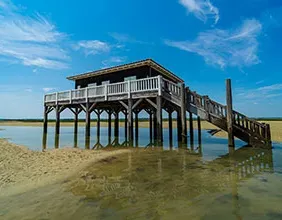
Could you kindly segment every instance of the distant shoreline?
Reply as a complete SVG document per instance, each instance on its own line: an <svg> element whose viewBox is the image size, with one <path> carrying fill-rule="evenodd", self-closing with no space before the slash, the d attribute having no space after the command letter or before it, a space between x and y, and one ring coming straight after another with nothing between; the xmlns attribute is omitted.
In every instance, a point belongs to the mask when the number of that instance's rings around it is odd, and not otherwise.
<svg viewBox="0 0 282 220"><path fill-rule="evenodd" d="M0 120L0 127L3 126L20 126L39 127L43 127L43 123L42 120L36 121L30 119L28 120ZM270 124L271 130L272 141L277 142L282 142L282 119L280 120L274 120L270 121L266 120L261 120L261 122L268 123ZM205 121L201 121L201 128L204 130L209 130L218 129L217 127ZM148 120L143 119L139 120L139 127L142 128L148 128L149 124ZM70 121L62 120L61 122L61 126L64 127L73 127L73 121L69 120ZM227 138L227 134L224 130L219 132L215 134L216 137ZM107 121L102 119L101 123L101 127L107 127L108 125ZM56 125L54 120L50 120L48 124L48 126L52 127ZM164 120L163 124L163 128L167 129L168 127L168 121ZM85 126L85 124L84 120L80 120L78 124L81 127ZM197 129L197 121L195 120L193 121L194 129ZM91 122L91 126L96 126L96 120L92 120ZM120 120L120 127L124 127L124 120ZM176 120L174 120L173 123L173 127L175 128L177 127ZM112 121L112 127L114 124L112 119ZM188 125L189 127L189 122Z"/></svg>

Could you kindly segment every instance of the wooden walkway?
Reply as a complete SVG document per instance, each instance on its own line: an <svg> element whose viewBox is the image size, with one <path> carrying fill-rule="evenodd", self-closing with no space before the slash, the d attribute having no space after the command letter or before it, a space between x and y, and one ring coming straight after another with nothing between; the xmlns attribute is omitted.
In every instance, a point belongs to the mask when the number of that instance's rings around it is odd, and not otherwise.
<svg viewBox="0 0 282 220"><path fill-rule="evenodd" d="M119 135L119 113L122 112L125 116L125 134L131 144L133 140L133 128L135 127L135 134L138 139L138 115L140 111L144 110L149 114L150 134L150 139L154 138L159 145L163 140L163 132L162 125L163 121L162 112L164 110L168 112L169 120L170 139L172 140L172 112L177 111L178 131L178 140L187 143L187 111L189 112L190 122L190 140L193 141L193 114L198 117L198 124L200 129L200 119L205 120L215 125L221 129L229 133L229 145L232 145L233 135L251 145L257 146L262 145L267 147L271 147L271 143L270 128L268 124L260 123L232 109L231 86L227 87L227 97L227 105L223 105L212 100L207 96L202 96L195 92L193 92L184 84L177 84L170 81L161 76L153 77L130 81L83 88L79 89L47 94L44 101L44 133L47 133L48 114L55 109L56 113L56 134L59 134L60 128L60 113L66 109L70 109L75 114L75 133L77 133L78 114L83 111L86 115L86 136L90 137L90 117L92 112L96 112L98 121L97 128L100 129L100 116L103 111L107 112L109 116L109 137L111 133L111 119L113 114L115 118L115 136ZM133 119L135 114L135 126Z"/></svg>

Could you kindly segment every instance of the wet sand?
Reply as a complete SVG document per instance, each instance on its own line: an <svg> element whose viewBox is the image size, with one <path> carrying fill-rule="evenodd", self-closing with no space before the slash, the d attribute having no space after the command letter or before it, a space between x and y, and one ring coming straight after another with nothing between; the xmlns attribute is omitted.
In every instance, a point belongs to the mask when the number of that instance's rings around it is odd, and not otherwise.
<svg viewBox="0 0 282 220"><path fill-rule="evenodd" d="M32 189L62 181L82 170L93 163L117 155L128 152L127 148L113 151L94 151L70 148L49 150L45 152L38 152L29 150L25 147L16 145L0 138L0 196L5 196L25 192Z"/></svg>

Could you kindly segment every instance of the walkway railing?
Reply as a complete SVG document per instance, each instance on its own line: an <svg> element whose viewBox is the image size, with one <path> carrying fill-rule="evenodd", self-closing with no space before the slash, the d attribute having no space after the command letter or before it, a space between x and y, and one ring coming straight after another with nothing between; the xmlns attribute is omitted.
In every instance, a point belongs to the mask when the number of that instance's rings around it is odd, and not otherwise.
<svg viewBox="0 0 282 220"><path fill-rule="evenodd" d="M256 135L265 140L271 140L271 137L269 124L261 123L253 119L251 119L244 115L238 112L233 110L233 125L243 130L247 133L252 135ZM191 104L200 109L202 109L207 113L218 118L226 120L227 114L227 110L226 106L223 105L212 100L207 96L202 96L196 93L189 90L187 90L187 95L188 103Z"/></svg>
<svg viewBox="0 0 282 220"><path fill-rule="evenodd" d="M45 103L51 102L68 101L71 103L74 100L78 100L83 99L87 100L88 98L103 97L107 100L108 96L112 96L119 95L128 94L129 98L132 93L151 92L157 91L159 95L163 92L166 92L172 95L180 97L181 95L181 86L163 78L160 76L156 76L158 77L154 77L116 83L98 86L88 87L80 89L66 91L49 94L45 94Z"/></svg>

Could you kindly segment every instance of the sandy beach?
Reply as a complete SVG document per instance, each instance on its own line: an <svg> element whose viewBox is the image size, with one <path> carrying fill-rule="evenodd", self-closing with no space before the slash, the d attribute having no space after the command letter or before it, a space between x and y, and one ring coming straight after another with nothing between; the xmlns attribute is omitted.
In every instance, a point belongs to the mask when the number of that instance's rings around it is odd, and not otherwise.
<svg viewBox="0 0 282 220"><path fill-rule="evenodd" d="M62 181L75 174L93 163L128 152L127 148L113 151L94 151L79 149L69 148L49 150L45 152L40 152L32 151L24 147L13 144L0 138L0 196L5 196L25 192L31 189Z"/></svg>

